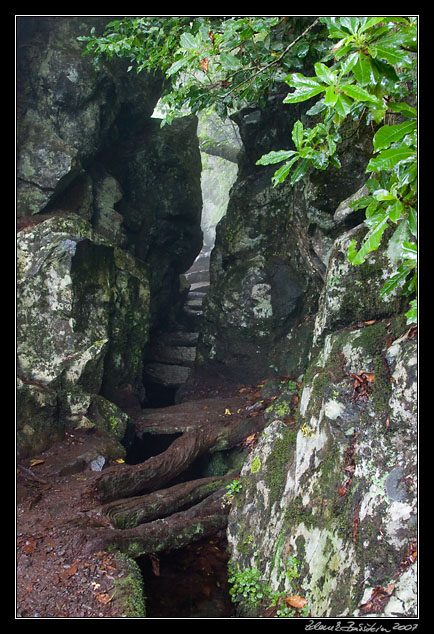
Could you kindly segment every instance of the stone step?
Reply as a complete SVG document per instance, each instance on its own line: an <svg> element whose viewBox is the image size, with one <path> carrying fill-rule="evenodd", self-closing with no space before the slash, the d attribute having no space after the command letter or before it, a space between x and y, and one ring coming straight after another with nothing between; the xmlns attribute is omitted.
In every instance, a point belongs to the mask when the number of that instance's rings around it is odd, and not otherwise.
<svg viewBox="0 0 434 634"><path fill-rule="evenodd" d="M193 298L191 299L187 299L187 300L184 305L184 307L193 311L198 311L202 310L203 298Z"/></svg>
<svg viewBox="0 0 434 634"><path fill-rule="evenodd" d="M188 283L192 284L200 282L209 282L210 277L209 274L209 270L201 270L203 271L187 272L185 275L186 278Z"/></svg>
<svg viewBox="0 0 434 634"><path fill-rule="evenodd" d="M208 293L209 289L209 281L204 281L206 282L199 282L193 283L191 284L189 293L192 292L202 292L206 295Z"/></svg>
<svg viewBox="0 0 434 634"><path fill-rule="evenodd" d="M197 309L193 309L185 305L180 315L180 319L183 326L188 330L192 331L196 331L200 330L200 326L202 318L202 311Z"/></svg>
<svg viewBox="0 0 434 634"><path fill-rule="evenodd" d="M174 332L161 333L158 337L158 343L169 347L172 346L195 347L197 344L199 336L199 332L181 331L172 331Z"/></svg>
<svg viewBox="0 0 434 634"><path fill-rule="evenodd" d="M183 365L192 367L194 363L196 355L196 346L170 346L164 345L161 341L157 341L151 346L149 358L152 361L176 365Z"/></svg>
<svg viewBox="0 0 434 634"><path fill-rule="evenodd" d="M207 295L207 292L201 291L189 291L187 295L187 300L194 299L199 299L203 300Z"/></svg>
<svg viewBox="0 0 434 634"><path fill-rule="evenodd" d="M199 270L209 270L210 262L210 251L208 250L206 251L204 250L197 256L194 262L190 268L187 272L193 272Z"/></svg>
<svg viewBox="0 0 434 634"><path fill-rule="evenodd" d="M186 382L191 372L191 368L183 365L177 365L154 362L155 363L147 363L144 368L144 372L149 380L160 385L171 388L179 388Z"/></svg>

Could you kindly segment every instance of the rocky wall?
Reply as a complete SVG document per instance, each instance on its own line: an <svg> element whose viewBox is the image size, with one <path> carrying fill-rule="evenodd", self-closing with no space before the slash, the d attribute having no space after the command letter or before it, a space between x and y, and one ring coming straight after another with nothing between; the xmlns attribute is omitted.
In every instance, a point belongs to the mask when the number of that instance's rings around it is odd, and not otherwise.
<svg viewBox="0 0 434 634"><path fill-rule="evenodd" d="M143 386L143 362L151 328L169 318L182 296L179 275L192 264L202 245L201 219L201 164L195 116L174 121L171 127L160 129L160 121L151 117L162 88L162 76L126 71L128 64L118 58L95 66L90 56L83 56L77 37L89 33L92 26L101 33L110 16L34 16L18 18L17 28L17 306L17 345L19 384L17 395L18 452L30 456L63 435L65 427L102 427L119 441L125 431L125 416L119 408L139 408L147 399ZM96 396L105 399L107 406L96 407Z"/></svg>
<svg viewBox="0 0 434 634"><path fill-rule="evenodd" d="M351 122L343 132L343 141L340 151L341 169L313 170L293 188L287 181L274 188L271 181L275 166L256 166L256 162L261 155L273 150L292 149L291 133L294 122L300 118L308 125L312 125L299 105L289 106L281 103L284 95L271 99L264 111L253 107L245 109L233 117L239 126L243 147L239 163L238 177L232 188L226 215L217 227L216 241L211 260L211 283L210 292L204 306L204 324L199 346L199 363L254 381L272 375L275 371L296 376L306 368L312 342L314 320L332 246L336 237L361 221L360 214L339 206L362 187L366 179L364 173L371 149L371 129Z"/></svg>

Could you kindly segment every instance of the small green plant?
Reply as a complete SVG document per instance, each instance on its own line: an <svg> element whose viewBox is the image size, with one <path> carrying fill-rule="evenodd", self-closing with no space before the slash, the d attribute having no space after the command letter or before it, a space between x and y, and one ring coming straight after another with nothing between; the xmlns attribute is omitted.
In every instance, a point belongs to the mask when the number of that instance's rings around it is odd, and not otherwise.
<svg viewBox="0 0 434 634"><path fill-rule="evenodd" d="M261 574L258 568L247 568L242 571L237 571L233 565L229 569L230 574L228 581L232 586L229 592L233 602L243 605L248 608L257 608L261 606L265 610L269 608L277 607L274 617L281 618L291 618L295 616L295 610L297 609L297 615L304 616L308 616L309 609L307 605L297 608L285 601L289 598L296 599L306 603L301 597L287 597L289 591L283 592L273 591L271 587L261 578ZM294 557L289 557L285 563L286 568L285 575L289 581L291 590L295 592L293 581L300 576L298 569L300 561Z"/></svg>
<svg viewBox="0 0 434 634"><path fill-rule="evenodd" d="M289 557L285 563L287 567L285 574L289 581L292 587L293 583L293 580L299 577L300 573L298 572L298 568L300 561L294 557Z"/></svg>
<svg viewBox="0 0 434 634"><path fill-rule="evenodd" d="M270 598L270 587L260 578L261 574L259 569L255 568L247 568L242 571L234 571L228 579L229 582L232 586L229 592L233 602L237 603L241 603L249 607L257 607L262 599Z"/></svg>
<svg viewBox="0 0 434 634"><path fill-rule="evenodd" d="M227 485L226 486L227 494L231 496L232 497L235 493L239 493L242 489L242 483L239 479L234 479L232 482Z"/></svg>

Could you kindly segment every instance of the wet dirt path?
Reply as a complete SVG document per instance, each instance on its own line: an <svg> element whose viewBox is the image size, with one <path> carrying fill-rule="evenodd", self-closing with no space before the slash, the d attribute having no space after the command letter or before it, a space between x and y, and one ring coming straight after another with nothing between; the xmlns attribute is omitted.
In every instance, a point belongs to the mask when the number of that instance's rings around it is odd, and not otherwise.
<svg viewBox="0 0 434 634"><path fill-rule="evenodd" d="M128 577L130 572L124 561L117 556L115 551L107 550L85 555L74 547L74 537L84 524L89 525L89 512L98 505L91 495L92 483L100 474L87 469L59 477L59 467L71 461L86 447L98 442L98 436L87 433L65 434L65 439L34 458L42 462L31 465L29 460L21 460L22 469L17 468L17 527L16 588L17 616L23 618L121 618L131 616L131 608L117 590ZM162 553L159 557L143 556L139 562L145 582L145 593L149 598L149 618L227 618L230 614L225 574L227 557L224 530L221 533L177 551ZM202 400L189 402L188 416L228 417L229 413L240 418L260 415L261 406L255 406L255 386L232 386L232 395L229 389L207 388L195 393L196 398L212 395L205 409ZM230 401L232 410L226 406Z"/></svg>

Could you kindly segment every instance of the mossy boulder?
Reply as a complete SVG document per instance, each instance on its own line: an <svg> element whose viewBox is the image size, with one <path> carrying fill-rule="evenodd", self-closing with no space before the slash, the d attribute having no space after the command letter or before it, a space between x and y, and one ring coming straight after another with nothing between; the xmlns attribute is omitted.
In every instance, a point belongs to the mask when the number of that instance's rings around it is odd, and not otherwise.
<svg viewBox="0 0 434 634"><path fill-rule="evenodd" d="M398 267L387 257L387 252L383 247L369 254L361 265L353 266L348 257L348 250L351 240L355 240L360 245L367 232L367 227L362 224L338 237L335 241L330 252L327 271L319 302L319 308L314 329L313 346L319 345L326 334L343 327L353 326L358 323L400 314L405 306L405 299L402 295L400 287L381 297L380 292L386 280L396 273Z"/></svg>
<svg viewBox="0 0 434 634"><path fill-rule="evenodd" d="M17 450L19 457L24 457L38 453L63 436L64 426L59 420L58 412L59 402L57 392L42 384L18 376L16 392L17 409L16 418L16 430Z"/></svg>
<svg viewBox="0 0 434 634"><path fill-rule="evenodd" d="M121 617L132 618L146 618L146 600L142 575L138 564L134 559L123 553L117 551L115 555L116 559L116 565L118 572L114 582L114 592L112 600L115 606L121 613Z"/></svg>
<svg viewBox="0 0 434 634"><path fill-rule="evenodd" d="M337 331L325 337L323 346L308 368L304 377L295 425L287 422L285 408L269 422L241 472L242 491L236 494L229 517L228 535L232 566L239 570L257 567L263 579L276 591L294 593L285 574L285 563L290 555L300 561L296 593L306 598L313 617L357 616L368 613L365 605L376 587L388 588L390 592L381 605L372 603L372 612L383 616L408 617L416 615L415 564L402 566L416 537L417 417L416 341L407 335L401 318L393 322L383 321L362 329Z"/></svg>
<svg viewBox="0 0 434 634"><path fill-rule="evenodd" d="M126 401L139 403L144 396L142 382L142 354L148 340L150 317L150 298L148 272L144 264L118 247L112 246L92 230L91 226L83 218L71 214L61 217L52 217L19 233L17 252L18 289L17 304L17 334L18 372L23 381L19 394L26 390L26 408L19 398L19 412L23 413L23 425L29 405L29 383L40 387L31 388L44 395L47 388L51 390L53 403L43 407L44 416L49 411L55 428L61 430L66 421L59 420L58 406L64 399L59 395L71 393L78 389L87 395L100 394L110 401L123 405ZM35 448L40 445L34 433Z"/></svg>

